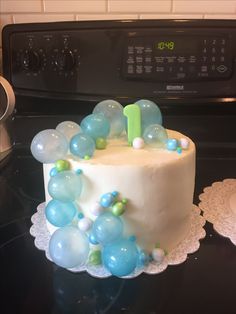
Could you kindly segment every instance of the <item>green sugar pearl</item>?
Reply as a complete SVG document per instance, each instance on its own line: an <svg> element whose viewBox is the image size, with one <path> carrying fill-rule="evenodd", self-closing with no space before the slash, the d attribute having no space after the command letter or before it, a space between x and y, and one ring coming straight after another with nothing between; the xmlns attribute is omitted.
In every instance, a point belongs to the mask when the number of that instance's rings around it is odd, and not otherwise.
<svg viewBox="0 0 236 314"><path fill-rule="evenodd" d="M125 208L126 208L124 203L119 201L120 202L116 202L112 207L112 212L115 216L119 216L123 214L125 212Z"/></svg>
<svg viewBox="0 0 236 314"><path fill-rule="evenodd" d="M55 164L55 166L58 172L65 171L65 170L69 170L70 168L70 163L66 160L57 160Z"/></svg>
<svg viewBox="0 0 236 314"><path fill-rule="evenodd" d="M89 256L89 263L92 265L100 265L102 263L101 258L101 251L99 250L95 250L91 252Z"/></svg>
<svg viewBox="0 0 236 314"><path fill-rule="evenodd" d="M99 137L96 139L96 149L100 149L101 150L106 148L107 144L107 142L105 138Z"/></svg>

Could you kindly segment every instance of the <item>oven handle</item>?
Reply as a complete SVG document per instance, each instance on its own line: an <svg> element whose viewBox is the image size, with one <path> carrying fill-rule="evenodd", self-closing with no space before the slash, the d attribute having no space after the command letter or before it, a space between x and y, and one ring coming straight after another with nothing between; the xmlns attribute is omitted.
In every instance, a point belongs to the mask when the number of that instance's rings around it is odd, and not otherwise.
<svg viewBox="0 0 236 314"><path fill-rule="evenodd" d="M6 96L6 100L7 102L6 104L0 103L0 107L1 106L7 107L6 108L4 112L0 117L0 122L2 122L13 112L15 105L15 95L11 86L7 80L1 76L0 77L0 89L2 89ZM3 102L3 99L2 100Z"/></svg>

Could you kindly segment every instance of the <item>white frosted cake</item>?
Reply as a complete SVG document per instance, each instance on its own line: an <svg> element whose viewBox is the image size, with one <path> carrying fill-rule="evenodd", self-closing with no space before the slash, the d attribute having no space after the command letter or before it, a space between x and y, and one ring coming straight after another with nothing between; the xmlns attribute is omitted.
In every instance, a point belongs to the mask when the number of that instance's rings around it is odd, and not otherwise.
<svg viewBox="0 0 236 314"><path fill-rule="evenodd" d="M79 264L88 263L105 266L111 273L117 276L124 276L130 274L137 267L142 267L152 261L160 263L166 254L182 241L188 232L190 214L192 207L195 177L195 146L191 139L176 131L166 130L167 138L165 145L148 145L145 136L133 139L139 144L129 145L127 138L124 134L114 138L108 138L105 143L103 137L99 137L99 143L95 140L97 149L92 154L81 156L78 152L78 138L75 147L72 143L77 135L71 140L69 150L65 149L63 158L56 158L54 163L48 161L43 165L46 200L46 209L47 227L53 239L50 244L50 252L55 263L66 268L73 268Z"/></svg>

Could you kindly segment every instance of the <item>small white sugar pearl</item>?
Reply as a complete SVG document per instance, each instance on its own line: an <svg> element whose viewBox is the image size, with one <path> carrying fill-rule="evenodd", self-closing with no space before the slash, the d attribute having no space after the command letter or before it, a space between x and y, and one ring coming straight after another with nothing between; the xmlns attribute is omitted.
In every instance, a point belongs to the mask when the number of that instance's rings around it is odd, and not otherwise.
<svg viewBox="0 0 236 314"><path fill-rule="evenodd" d="M189 140L186 138L180 138L179 140L181 148L186 150L187 149L189 148Z"/></svg>
<svg viewBox="0 0 236 314"><path fill-rule="evenodd" d="M157 248L153 249L152 253L152 257L154 260L155 261L159 263L160 263L164 260L165 254L164 250L160 248Z"/></svg>
<svg viewBox="0 0 236 314"><path fill-rule="evenodd" d="M139 137L136 138L135 137L132 144L133 148L138 149L140 149L144 147L144 142L143 138Z"/></svg>
<svg viewBox="0 0 236 314"><path fill-rule="evenodd" d="M99 216L104 210L104 209L100 204L99 202L96 202L90 210L91 213L95 216Z"/></svg>
<svg viewBox="0 0 236 314"><path fill-rule="evenodd" d="M92 224L92 220L88 218L85 217L85 218L80 219L78 223L78 226L80 230L85 232L89 230L91 228Z"/></svg>

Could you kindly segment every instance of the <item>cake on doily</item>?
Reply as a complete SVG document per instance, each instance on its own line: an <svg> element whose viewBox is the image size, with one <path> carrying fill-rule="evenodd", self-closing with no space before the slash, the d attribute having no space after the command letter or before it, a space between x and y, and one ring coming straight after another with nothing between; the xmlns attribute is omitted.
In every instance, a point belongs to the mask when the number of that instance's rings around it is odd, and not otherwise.
<svg viewBox="0 0 236 314"><path fill-rule="evenodd" d="M51 235L49 243L49 253L53 261L60 266L70 269L87 264L99 267L103 266L112 274L120 277L129 275L137 269L146 266L151 262L161 263L172 250L181 243L189 232L195 179L195 144L183 134L162 127L162 117L159 108L151 101L141 100L124 108L116 101L106 100L98 104L91 115L84 118L80 125L70 121L61 122L55 129L41 131L35 136L31 145L31 150L35 158L43 163L46 200L45 212L47 228Z"/></svg>

